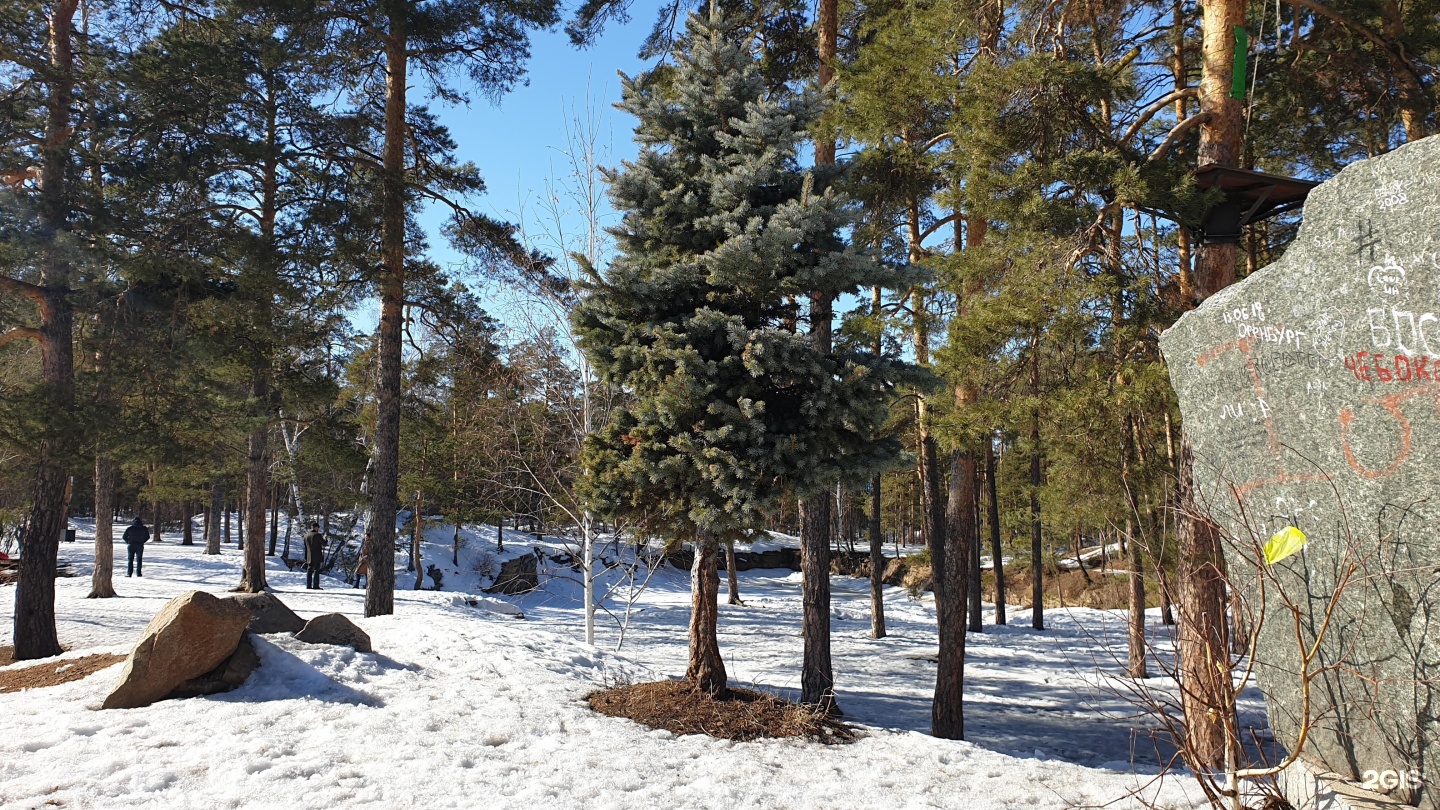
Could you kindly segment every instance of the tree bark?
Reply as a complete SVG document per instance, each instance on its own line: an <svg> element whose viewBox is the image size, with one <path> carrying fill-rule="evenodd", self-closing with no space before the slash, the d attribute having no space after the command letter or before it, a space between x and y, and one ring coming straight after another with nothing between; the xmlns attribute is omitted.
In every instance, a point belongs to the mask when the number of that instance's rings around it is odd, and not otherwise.
<svg viewBox="0 0 1440 810"><path fill-rule="evenodd" d="M423 585L423 569L421 557L421 544L423 536L423 528L424 522L421 514L422 502L422 493L417 490L415 494L414 528L412 539L411 557L416 577L414 590L421 590Z"/></svg>
<svg viewBox="0 0 1440 810"><path fill-rule="evenodd" d="M883 588L886 562L883 552L882 519L881 511L882 501L882 476L877 474L872 477L870 497L870 515L868 523L870 567L870 587L872 622L871 637L877 639L886 637Z"/></svg>
<svg viewBox="0 0 1440 810"><path fill-rule="evenodd" d="M405 174L407 55L406 4L397 4L390 13L388 32L384 38L386 69L385 131L381 193L382 225L380 287L381 308L377 349L376 419L371 534L365 613L367 617L394 613L394 579L395 516L398 510L399 437L401 397L402 328L405 274Z"/></svg>
<svg viewBox="0 0 1440 810"><path fill-rule="evenodd" d="M181 545L186 546L194 546L194 541L193 522L194 506L193 502L187 501L182 504L183 513L182 518L182 540Z"/></svg>
<svg viewBox="0 0 1440 810"><path fill-rule="evenodd" d="M278 488L272 483L270 494L270 510L271 514L270 523L270 532L267 555L273 557L276 553L278 538L278 527L279 497Z"/></svg>
<svg viewBox="0 0 1440 810"><path fill-rule="evenodd" d="M1233 727L1235 712L1231 683L1229 648L1226 628L1223 553L1219 528L1198 510L1194 497L1193 460L1188 441L1182 430L1180 464L1178 596L1181 616L1176 638L1183 684L1182 699L1192 769L1219 768L1227 756L1226 727ZM1211 115L1200 129L1198 163L1236 167L1243 133L1240 102L1229 95L1234 59L1235 28L1244 24L1245 0L1207 0L1202 3L1203 60L1200 110ZM1196 304L1235 281L1238 245L1209 243L1198 246L1195 273Z"/></svg>
<svg viewBox="0 0 1440 810"><path fill-rule="evenodd" d="M1196 761L1190 765L1199 768L1220 768L1227 759L1227 727L1233 727L1235 707L1230 667L1229 646L1225 606L1225 579L1220 532L1213 522L1200 516L1187 516L1183 511L1178 529L1180 569L1178 580L1179 621L1176 634L1180 658L1181 701L1186 721L1187 747ZM1194 508L1193 460L1188 439L1182 432L1180 497L1181 509Z"/></svg>
<svg viewBox="0 0 1440 810"><path fill-rule="evenodd" d="M1040 488L1042 480L1042 465L1040 443L1039 412L1031 414L1031 446L1029 478L1030 490L1030 499L1032 574L1032 629L1044 630L1044 614L1043 529L1041 517ZM1038 393L1038 357L1032 359L1032 373L1031 384L1032 396Z"/></svg>
<svg viewBox="0 0 1440 810"><path fill-rule="evenodd" d="M114 549L113 526L113 511L115 476L114 462L106 453L97 454L94 484L95 529L94 564L92 575L92 588L87 598L111 598L117 595L113 585L113 565Z"/></svg>
<svg viewBox="0 0 1440 810"><path fill-rule="evenodd" d="M840 713L835 697L830 644L830 546L828 537L830 525L830 498L824 493L803 501L800 506L801 527L802 619L803 654L801 678L801 702L818 708L828 714Z"/></svg>
<svg viewBox="0 0 1440 810"><path fill-rule="evenodd" d="M830 643L830 528L832 519L829 492L821 491L803 501L800 506L802 559L802 626L803 646L800 702L815 706L827 713L840 713L835 698ZM819 66L817 83L822 90L833 80L838 37L838 0L819 0L817 16ZM810 330L815 349L827 357L832 349L832 302L827 292L815 291L810 296ZM817 166L833 165L835 161L835 145L833 139L821 137L815 141L815 158Z"/></svg>
<svg viewBox="0 0 1440 810"><path fill-rule="evenodd" d="M993 444L987 435L986 442L985 461L987 500L987 520L989 531L995 581L995 624L1004 626L1007 622L1005 601L1006 593L1001 532L998 505L996 459Z"/></svg>
<svg viewBox="0 0 1440 810"><path fill-rule="evenodd" d="M243 575L237 591L259 593L267 589L265 534L266 497L270 489L268 447L268 425L261 423L250 432L247 450L247 484ZM257 371L252 380L251 399L257 403L266 403L269 399L267 358L265 371Z"/></svg>
<svg viewBox="0 0 1440 810"><path fill-rule="evenodd" d="M1128 662L1127 673L1130 677L1140 679L1148 677L1146 661L1145 620L1146 590L1142 549L1131 534L1132 522L1128 517L1125 522L1125 532L1128 539L1128 563L1130 570L1129 599L1130 603L1128 637Z"/></svg>
<svg viewBox="0 0 1440 810"><path fill-rule="evenodd" d="M727 692L727 675L718 645L717 621L718 617L718 543L712 535L702 533L697 536L691 575L692 597L692 614L689 627L689 661L685 678L696 688L712 696L721 696Z"/></svg>
<svg viewBox="0 0 1440 810"><path fill-rule="evenodd" d="M221 553L221 540L220 515L224 507L224 488L218 481L212 484L209 517L206 528L207 533L205 555L217 555Z"/></svg>
<svg viewBox="0 0 1440 810"><path fill-rule="evenodd" d="M1121 538L1122 550L1126 553L1129 570L1129 590L1128 651L1127 673L1131 678L1142 679L1147 677L1145 629L1146 591L1141 544L1137 542L1133 534L1134 526L1139 514L1130 482L1132 467L1132 455L1135 449L1134 422L1127 414L1120 421L1121 439L1121 478L1127 512L1124 523L1124 531Z"/></svg>
<svg viewBox="0 0 1440 810"><path fill-rule="evenodd" d="M733 540L728 540L725 544L728 596L727 602L731 605L744 606L740 596L736 563L736 559Z"/></svg>
<svg viewBox="0 0 1440 810"><path fill-rule="evenodd" d="M939 636L938 666L932 713L932 735L945 739L964 739L963 697L966 609L969 588L968 563L976 539L975 512L975 455L965 449L952 453L948 497L940 535L942 552L937 559L932 546L932 563Z"/></svg>
<svg viewBox="0 0 1440 810"><path fill-rule="evenodd" d="M983 633L983 618L981 548L979 540L979 518L980 502L979 471L971 453L970 471L975 478L969 489L972 499L970 506L970 523L972 533L967 553L967 623L969 632Z"/></svg>
<svg viewBox="0 0 1440 810"><path fill-rule="evenodd" d="M69 228L70 200L66 175L70 159L73 125L71 117L75 76L72 42L74 17L79 0L58 0L51 11L48 38L50 76L44 78L47 95L39 190L41 287L28 293L38 306L40 317L38 336L41 353L41 377L52 418L67 418L73 411L73 310L69 297L72 268L66 256L62 236ZM13 632L15 661L57 656L61 651L55 627L54 584L59 539L66 526L66 488L69 478L63 450L55 439L45 438L39 444L25 546L18 573Z"/></svg>

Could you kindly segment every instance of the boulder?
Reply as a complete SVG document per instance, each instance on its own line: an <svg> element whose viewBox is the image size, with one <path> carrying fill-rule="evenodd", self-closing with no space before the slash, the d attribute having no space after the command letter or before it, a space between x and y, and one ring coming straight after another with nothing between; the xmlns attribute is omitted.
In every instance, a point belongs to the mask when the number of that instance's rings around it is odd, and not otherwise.
<svg viewBox="0 0 1440 810"><path fill-rule="evenodd" d="M1440 470L1431 451L1440 451L1440 171L1440 138L1430 137L1349 167L1310 193L1302 227L1281 260L1220 291L1165 332L1160 340L1192 450L1196 502L1223 531L1232 589L1256 612L1255 669L1276 738L1292 751L1309 725L1303 756L1344 777L1363 782L1366 773L1424 774L1423 788L1407 780L1391 796L1424 808L1440 808L1440 622ZM1266 563L1257 549L1290 525L1309 536L1302 552ZM1310 681L1300 675L1302 657L1325 629Z"/></svg>
<svg viewBox="0 0 1440 810"><path fill-rule="evenodd" d="M260 664L258 655L250 639L250 634L245 633L233 654L213 670L203 675L185 682L170 692L165 699L185 698L222 693L238 688Z"/></svg>
<svg viewBox="0 0 1440 810"><path fill-rule="evenodd" d="M151 620L126 662L119 681L102 703L102 708L134 708L149 705L164 698L182 684L214 670L234 653L252 617L250 611L234 600L218 598L206 592L190 591L173 599Z"/></svg>
<svg viewBox="0 0 1440 810"><path fill-rule="evenodd" d="M899 586L904 585L909 574L909 567L903 558L888 559L882 580L886 585Z"/></svg>
<svg viewBox="0 0 1440 810"><path fill-rule="evenodd" d="M348 646L359 652L372 652L371 638L365 632L342 614L331 613L318 616L310 620L296 635L297 639L306 643Z"/></svg>
<svg viewBox="0 0 1440 810"><path fill-rule="evenodd" d="M538 560L535 554L524 554L503 563L494 583L484 592L511 595L529 592L539 587L538 568Z"/></svg>
<svg viewBox="0 0 1440 810"><path fill-rule="evenodd" d="M307 623L272 593L262 592L236 595L228 598L243 605L250 611L252 618L247 629L252 633L261 634L284 633L298 633Z"/></svg>

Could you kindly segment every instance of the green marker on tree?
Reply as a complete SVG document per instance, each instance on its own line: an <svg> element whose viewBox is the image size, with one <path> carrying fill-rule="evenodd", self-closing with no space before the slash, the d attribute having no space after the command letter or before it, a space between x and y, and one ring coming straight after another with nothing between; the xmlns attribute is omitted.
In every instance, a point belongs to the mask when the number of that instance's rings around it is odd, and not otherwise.
<svg viewBox="0 0 1440 810"><path fill-rule="evenodd" d="M1244 100L1246 93L1246 63L1248 52L1248 35L1243 27L1237 26L1234 28L1235 38L1232 81L1230 97L1239 100Z"/></svg>

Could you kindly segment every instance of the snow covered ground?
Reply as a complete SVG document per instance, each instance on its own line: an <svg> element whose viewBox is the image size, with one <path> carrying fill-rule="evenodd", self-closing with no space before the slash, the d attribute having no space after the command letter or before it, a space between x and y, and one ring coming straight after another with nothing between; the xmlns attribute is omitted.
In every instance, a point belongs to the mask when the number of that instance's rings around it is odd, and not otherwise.
<svg viewBox="0 0 1440 810"><path fill-rule="evenodd" d="M1048 612L1048 631L990 627L969 642L966 743L928 737L935 640L932 605L899 589L887 589L888 638L870 640L866 582L834 578L834 663L841 707L866 735L854 745L828 746L797 740L738 743L657 731L591 712L582 697L605 685L678 675L685 669L688 574L662 566L639 597L618 654L619 624L602 614L596 648L583 644L578 578L551 577L542 591L474 608L450 587L475 587L485 578L460 574L493 540L490 528L477 530L445 592L399 590L394 616L363 619L363 593L330 578L320 592L303 590L303 575L274 562L268 576L277 594L301 615L345 612L372 635L376 654L304 644L276 635L257 642L263 665L242 688L227 694L122 711L97 711L120 666L60 687L0 695L0 807L192 807L919 808L1075 807L1107 804L1137 791L1160 807L1201 806L1199 793L1184 774L1153 780L1161 757L1136 710L1113 694L1123 646L1123 616L1087 609ZM93 528L80 523L80 542L61 546L82 576L57 580L59 629L70 656L126 651L164 601L190 588L221 593L239 581L239 554L230 546L217 558L172 540L147 546L145 579L125 579L121 545L117 600L86 600ZM721 606L720 634L732 682L794 695L799 683L799 574L758 570L740 573L743 607ZM427 531L426 561L450 563L449 526ZM0 623L12 624L13 597L0 587ZM507 556L531 551L519 534L506 534Z"/></svg>

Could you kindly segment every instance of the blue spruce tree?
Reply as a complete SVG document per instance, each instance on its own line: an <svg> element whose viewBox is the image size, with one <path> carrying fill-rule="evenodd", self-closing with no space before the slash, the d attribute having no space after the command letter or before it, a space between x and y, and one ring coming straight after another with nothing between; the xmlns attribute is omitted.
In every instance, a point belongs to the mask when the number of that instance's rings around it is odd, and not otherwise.
<svg viewBox="0 0 1440 810"><path fill-rule="evenodd" d="M602 378L626 392L626 403L588 440L585 455L589 499L597 512L630 520L643 531L694 544L688 681L712 695L726 691L726 675L716 636L719 544L755 532L782 499L832 489L837 482L858 482L898 460L899 442L874 440L887 416L888 393L909 368L896 360L857 352L821 351L796 326L803 315L794 302L820 290L832 299L867 286L893 287L909 280L896 270L847 247L843 234L854 223L854 206L833 188L836 170L801 171L798 150L819 108L816 96L771 94L736 28L718 17L691 16L673 64L624 81L621 108L636 116L640 155L609 175L612 201L624 216L615 230L619 257L602 273L595 271L574 317L584 351Z"/></svg>

